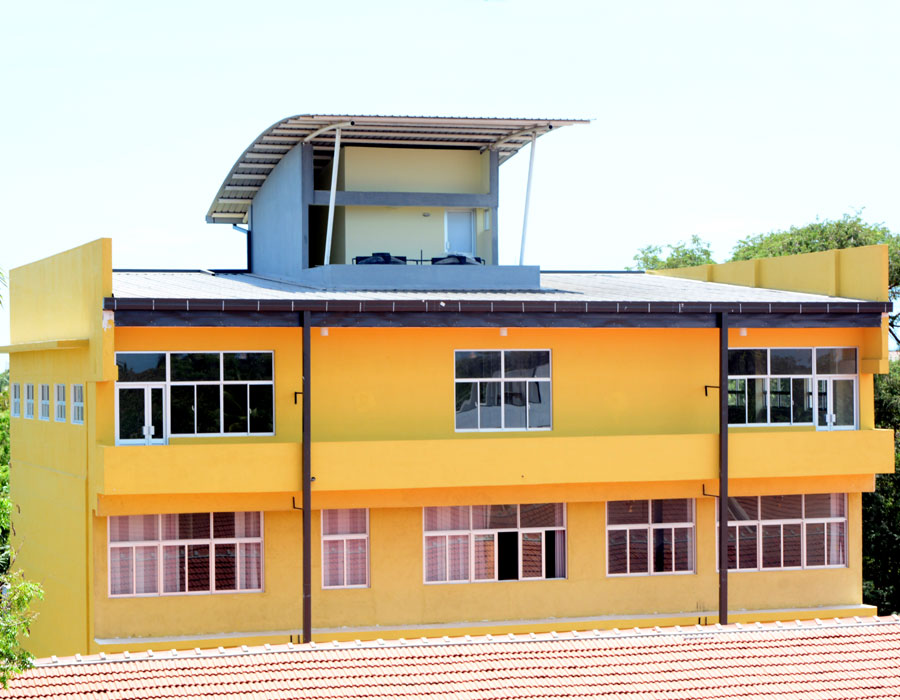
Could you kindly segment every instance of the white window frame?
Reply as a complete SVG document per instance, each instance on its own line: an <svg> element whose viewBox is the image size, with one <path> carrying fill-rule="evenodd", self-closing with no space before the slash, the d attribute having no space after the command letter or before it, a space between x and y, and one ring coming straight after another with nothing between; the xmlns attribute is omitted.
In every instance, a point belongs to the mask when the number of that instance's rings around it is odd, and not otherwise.
<svg viewBox="0 0 900 700"><path fill-rule="evenodd" d="M34 383L25 383L25 396L24 419L34 419Z"/></svg>
<svg viewBox="0 0 900 700"><path fill-rule="evenodd" d="M425 530L425 507L422 508L422 519L423 583L427 585L450 585L476 583L502 583L540 581L554 581L567 580L569 571L569 539L567 517L567 503L551 502L555 504L560 503L563 507L563 525L552 527L521 527L521 506L531 504L515 504L517 508L517 527L507 528L472 528L472 506L467 506L469 510L469 528L457 530ZM565 533L565 561L566 577L546 578L546 569L542 566L541 577L522 577L522 534L556 532L561 530ZM427 580L427 538L443 536L468 536L468 580L453 580L431 581ZM499 571L498 540L497 534L501 532L518 532L517 542L518 578L500 581L498 577ZM478 535L493 535L494 554L493 558L494 566L493 578L475 579L474 541ZM542 553L546 553L546 533L542 540ZM445 569L449 572L449 560ZM449 557L449 546L446 551Z"/></svg>
<svg viewBox="0 0 900 700"><path fill-rule="evenodd" d="M217 538L213 537L213 512L209 512L210 520L210 537L203 539L184 539L166 540L162 539L162 526L163 516L172 514L154 514L157 518L157 539L151 540L111 542L111 516L107 517L107 558L108 598L130 598L238 594L249 594L265 592L265 532L264 511L250 511L260 513L260 537L243 537ZM188 591L164 592L164 563L163 554L165 546L188 546L197 544L210 546L210 589L203 591ZM136 572L135 563L135 550L139 547L157 547L157 593L143 593L113 594L112 589L112 571L111 558L113 549L132 549L132 572ZM215 544L235 544L237 549L235 574L237 589L215 590ZM258 543L260 547L260 589L239 589L241 575L240 544ZM185 575L188 574L186 566Z"/></svg>
<svg viewBox="0 0 900 700"><path fill-rule="evenodd" d="M675 498L671 499L623 499L630 500L646 501L648 505L647 523L623 524L609 524L609 503L617 501L606 502L606 541L605 545L606 557L606 575L611 578L626 577L687 575L696 575L697 564L696 541L696 498ZM676 529L691 528L691 557L692 569L684 571L653 571L653 546L655 530ZM610 573L609 550L609 531L630 531L632 530L642 530L647 532L647 570L639 572ZM662 500L689 500L691 509L691 522L676 522L656 523L652 522L653 513L652 502ZM626 562L630 570L630 536L626 534Z"/></svg>
<svg viewBox="0 0 900 700"><path fill-rule="evenodd" d="M766 350L766 374L752 375L729 375L727 380L738 380L759 379L764 380L766 412L766 421L755 423L728 423L729 428L766 428L788 426L806 426L813 427L818 431L843 430L859 430L859 372L860 354L858 346L845 345L835 346L802 346L729 347L729 350ZM772 422L771 417L771 379L809 379L811 383L812 403L812 420L807 422L794 422L792 414L790 422ZM818 421L819 380L829 380L827 379L853 380L854 412L854 422L852 426L819 426ZM812 359L812 372L808 374L786 375L776 375L771 372L771 350L810 350ZM818 374L816 364L816 351L829 349L854 349L856 353L857 374Z"/></svg>
<svg viewBox="0 0 900 700"><path fill-rule="evenodd" d="M54 387L54 414L56 422L66 422L67 418L66 399L66 384L62 383L57 383Z"/></svg>
<svg viewBox="0 0 900 700"><path fill-rule="evenodd" d="M11 400L10 405L11 413L11 417L21 417L21 385L18 383L10 383L10 396Z"/></svg>
<svg viewBox="0 0 900 700"><path fill-rule="evenodd" d="M206 438L264 436L275 436L277 429L275 382L275 363L274 350L235 350L231 349L219 350L190 349L192 350L158 351L120 351L116 354L134 354L165 355L165 381L156 380L152 381L116 382L116 406L115 421L116 435L119 435L119 419L118 404L119 388L138 387L163 387L164 435L162 441L155 441L150 444L166 444L169 438ZM219 433L173 433L171 427L171 387L210 385L219 387ZM272 418L273 430L269 432L224 432L224 389L225 385L247 385L249 407L249 385L272 386ZM172 354L219 354L219 374L223 379L208 381L171 381L171 358ZM272 380L224 380L224 358L224 354L243 354L270 354L272 359ZM197 415L195 410L194 418L196 430Z"/></svg>
<svg viewBox="0 0 900 700"><path fill-rule="evenodd" d="M78 425L84 424L84 411L85 407L84 396L84 384L71 384L71 423ZM80 394L80 400L77 399Z"/></svg>
<svg viewBox="0 0 900 700"><path fill-rule="evenodd" d="M364 507L366 528L365 533L356 533L325 535L325 514L327 510L357 510L355 509L324 509L320 511L320 524L321 540L320 544L321 568L321 589L330 590L370 588L370 582L370 518L369 509ZM326 585L326 560L325 545L326 541L344 541L343 581L347 582L347 553L346 542L351 540L358 541L365 541L366 561L366 580L364 584Z"/></svg>
<svg viewBox="0 0 900 700"><path fill-rule="evenodd" d="M454 431L458 433L495 432L530 432L553 431L553 354L550 348L466 348L453 350L453 371L454 375L453 388L451 400L454 425ZM546 383L550 393L550 425L545 427L528 427L530 412L530 405L527 398L530 389L526 388L526 427L505 427L505 393L502 387L500 393L502 400L500 406L501 427L480 427L481 410L477 411L479 427L475 428L456 428L456 388L458 384L476 384L476 401L480 401L480 392L477 387L481 382L502 384L510 382ZM456 354L468 352L500 352L501 366L501 377L495 378L457 379L456 374ZM505 377L505 352L548 352L550 360L548 377Z"/></svg>
<svg viewBox="0 0 900 700"><path fill-rule="evenodd" d="M812 569L841 569L849 567L849 534L848 501L846 493L836 492L843 497L844 516L806 518L806 496L823 494L773 494L778 496L785 495L801 495L801 518L763 519L759 517L755 520L728 520L727 528L752 526L756 528L757 567L740 568L740 545L739 530L735 530L735 559L736 567L728 569L729 573L780 571L794 571ZM763 567L763 546L762 527L776 525L782 526L781 545L781 561L784 561L784 552L783 525L801 525L801 566ZM844 564L807 565L807 526L813 524L825 524L826 552L825 561L827 562L827 552L828 530L827 525L833 523L844 523ZM761 496L754 496L757 500L757 515L761 517ZM719 537L718 507L716 511L717 527L716 541ZM717 567L718 569L718 546L716 547Z"/></svg>
<svg viewBox="0 0 900 700"><path fill-rule="evenodd" d="M39 420L46 421L50 421L50 384L39 384Z"/></svg>

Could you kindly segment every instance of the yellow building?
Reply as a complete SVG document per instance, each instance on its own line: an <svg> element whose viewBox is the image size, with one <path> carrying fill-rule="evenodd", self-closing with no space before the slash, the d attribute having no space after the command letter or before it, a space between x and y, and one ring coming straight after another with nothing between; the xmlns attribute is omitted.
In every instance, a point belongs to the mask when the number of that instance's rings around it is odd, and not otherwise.
<svg viewBox="0 0 900 700"><path fill-rule="evenodd" d="M216 195L207 220L236 225L247 233L248 269L225 271L113 271L108 238L11 271L12 491L19 565L46 589L31 643L35 654L185 648L298 640L366 639L665 625L716 621L722 611L734 622L874 613L861 599L861 493L873 490L875 474L893 470L893 435L873 427L873 374L886 372L887 250L881 246L651 274L541 272L537 267L497 265L497 172L502 161L564 121L304 116L285 119L262 133L242 154ZM717 504L725 488L727 570L720 577ZM723 368L729 390L718 394Z"/></svg>

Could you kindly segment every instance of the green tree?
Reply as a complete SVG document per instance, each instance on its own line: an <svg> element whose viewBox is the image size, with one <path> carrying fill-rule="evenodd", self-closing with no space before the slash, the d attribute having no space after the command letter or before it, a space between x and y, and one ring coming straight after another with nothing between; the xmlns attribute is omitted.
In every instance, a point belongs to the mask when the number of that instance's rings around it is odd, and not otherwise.
<svg viewBox="0 0 900 700"><path fill-rule="evenodd" d="M635 267L630 269L645 270L668 269L714 263L710 249L710 243L701 239L698 235L693 235L689 243L685 242L679 242L674 245L667 245L668 255L662 257L663 251L662 246L650 245L640 249L634 257Z"/></svg>

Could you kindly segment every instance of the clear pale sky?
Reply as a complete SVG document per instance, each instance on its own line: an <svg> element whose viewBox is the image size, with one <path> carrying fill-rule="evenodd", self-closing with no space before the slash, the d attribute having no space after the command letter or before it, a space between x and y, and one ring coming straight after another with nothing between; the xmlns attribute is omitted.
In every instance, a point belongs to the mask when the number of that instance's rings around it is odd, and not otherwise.
<svg viewBox="0 0 900 700"><path fill-rule="evenodd" d="M900 233L900 2L567 1L491 0L344 2L119 2L6 2L0 19L0 154L0 197L5 219L0 236L0 267L6 270L100 237L112 237L115 267L239 267L244 265L244 239L225 225L207 225L203 215L231 165L256 135L280 118L299 113L337 113L590 118L590 126L568 127L538 140L526 261L551 269L622 269L640 246L685 240L695 233L712 242L715 259L726 259L738 238L864 209L863 217ZM501 262L517 259L528 155L525 149L501 168ZM8 342L8 303L0 316L0 345Z"/></svg>

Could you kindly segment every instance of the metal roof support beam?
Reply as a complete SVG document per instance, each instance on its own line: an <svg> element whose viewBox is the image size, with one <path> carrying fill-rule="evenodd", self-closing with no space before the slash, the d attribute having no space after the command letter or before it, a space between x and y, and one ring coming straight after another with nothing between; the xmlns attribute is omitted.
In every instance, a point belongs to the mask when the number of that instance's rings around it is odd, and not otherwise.
<svg viewBox="0 0 900 700"><path fill-rule="evenodd" d="M520 266L524 264L524 260L530 200L534 159L536 140L536 133L532 131L531 138L531 142L525 201L523 216L523 221L519 261Z"/></svg>
<svg viewBox="0 0 900 700"><path fill-rule="evenodd" d="M335 205L335 200L338 175L340 151L341 130L338 126L335 130L335 140L329 205L327 222L325 251L323 264L327 265L331 264L330 258L331 256L333 232L333 224Z"/></svg>
<svg viewBox="0 0 900 700"><path fill-rule="evenodd" d="M355 121L345 121L342 122L326 125L312 132L303 139L303 143L308 143L320 135L331 130L339 130L342 128L347 128L354 125Z"/></svg>
<svg viewBox="0 0 900 700"><path fill-rule="evenodd" d="M489 208L498 206L498 196L496 191L486 194L407 192L384 192L350 191L336 191L335 202L337 206L382 206L401 207L405 206L428 207ZM315 190L311 204L322 206L330 204L331 199L330 192L325 190Z"/></svg>

